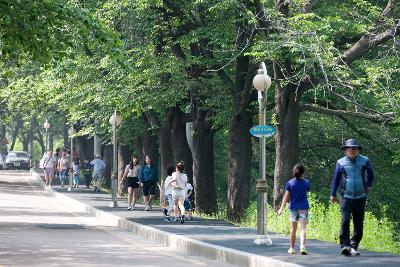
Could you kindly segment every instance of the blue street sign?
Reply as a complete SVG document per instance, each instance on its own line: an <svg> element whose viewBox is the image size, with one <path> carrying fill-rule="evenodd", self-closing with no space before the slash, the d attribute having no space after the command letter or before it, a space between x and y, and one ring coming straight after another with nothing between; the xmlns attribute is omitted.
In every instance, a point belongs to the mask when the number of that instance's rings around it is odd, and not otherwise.
<svg viewBox="0 0 400 267"><path fill-rule="evenodd" d="M257 126L253 126L250 130L250 134L256 137L269 137L274 135L276 131L277 130L273 127L268 125L259 125Z"/></svg>

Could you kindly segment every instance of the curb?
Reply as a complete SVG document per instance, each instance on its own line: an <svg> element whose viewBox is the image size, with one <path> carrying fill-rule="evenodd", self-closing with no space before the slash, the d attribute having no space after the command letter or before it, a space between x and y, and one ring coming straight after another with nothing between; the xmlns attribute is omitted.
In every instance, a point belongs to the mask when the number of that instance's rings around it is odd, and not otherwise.
<svg viewBox="0 0 400 267"><path fill-rule="evenodd" d="M106 220L108 224L114 225L120 229L130 231L143 237L148 240L182 251L198 256L241 267L300 267L301 265L286 262L237 250L211 244L183 236L170 233L148 226L133 222L93 207L83 203L63 194L52 190L51 187L46 187L44 182L40 175L31 169L31 174L36 178L41 188L48 197L52 197L61 201L68 202L72 206L77 207L88 214L102 220Z"/></svg>

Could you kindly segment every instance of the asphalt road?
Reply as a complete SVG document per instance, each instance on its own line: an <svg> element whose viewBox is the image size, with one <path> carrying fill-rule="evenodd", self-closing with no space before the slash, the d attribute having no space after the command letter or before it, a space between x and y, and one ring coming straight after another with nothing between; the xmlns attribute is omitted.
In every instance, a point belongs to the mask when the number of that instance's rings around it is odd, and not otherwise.
<svg viewBox="0 0 400 267"><path fill-rule="evenodd" d="M47 197L41 192L37 183L28 172L20 171L0 171L0 266L108 266L172 266L176 267L185 266L231 266L207 259L191 255L145 240L131 232L123 231L103 223L99 220L62 205L52 198Z"/></svg>

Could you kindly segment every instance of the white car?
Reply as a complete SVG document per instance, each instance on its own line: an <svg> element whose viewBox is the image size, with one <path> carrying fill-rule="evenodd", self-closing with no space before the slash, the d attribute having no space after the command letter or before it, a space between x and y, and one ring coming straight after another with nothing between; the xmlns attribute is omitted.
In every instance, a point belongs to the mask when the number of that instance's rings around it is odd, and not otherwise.
<svg viewBox="0 0 400 267"><path fill-rule="evenodd" d="M6 159L6 165L5 169L25 169L29 170L31 166L31 157L29 153L24 151L10 151L7 156Z"/></svg>

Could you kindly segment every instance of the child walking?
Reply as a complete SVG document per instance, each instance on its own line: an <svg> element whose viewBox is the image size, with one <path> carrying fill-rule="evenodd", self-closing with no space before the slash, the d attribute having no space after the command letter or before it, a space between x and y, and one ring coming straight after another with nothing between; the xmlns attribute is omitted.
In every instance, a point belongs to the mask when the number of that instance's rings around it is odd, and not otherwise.
<svg viewBox="0 0 400 267"><path fill-rule="evenodd" d="M73 187L75 188L79 188L80 174L80 162L79 158L76 158L74 162L72 168L73 166Z"/></svg>
<svg viewBox="0 0 400 267"><path fill-rule="evenodd" d="M188 182L185 189L186 193L186 195L184 203L185 211L187 212L188 216L187 221L193 220L191 208L191 198L193 191L193 186Z"/></svg>
<svg viewBox="0 0 400 267"><path fill-rule="evenodd" d="M167 176L164 183L164 193L165 199L166 199L168 204L168 208L166 208L163 210L165 217L165 222L171 222L170 214L174 208L174 202L172 196L172 187L170 184L170 183L172 179L172 173L174 172L175 168L171 166L167 169Z"/></svg>
<svg viewBox="0 0 400 267"><path fill-rule="evenodd" d="M302 177L305 170L304 166L301 164L296 164L293 168L293 172L294 178L288 181L285 188L286 190L280 209L278 211L279 216L285 207L287 202L290 200L289 209L291 225L290 236L290 247L288 250L288 254L296 254L295 247L297 225L300 221L300 255L307 255L308 253L305 247L306 233L306 226L308 217L308 213L309 205L307 197L307 193L310 189L310 184L308 180Z"/></svg>
<svg viewBox="0 0 400 267"><path fill-rule="evenodd" d="M83 172L85 180L86 188L89 189L90 187L91 180L92 174L92 166L90 164L88 159L85 159L82 168L83 168Z"/></svg>

